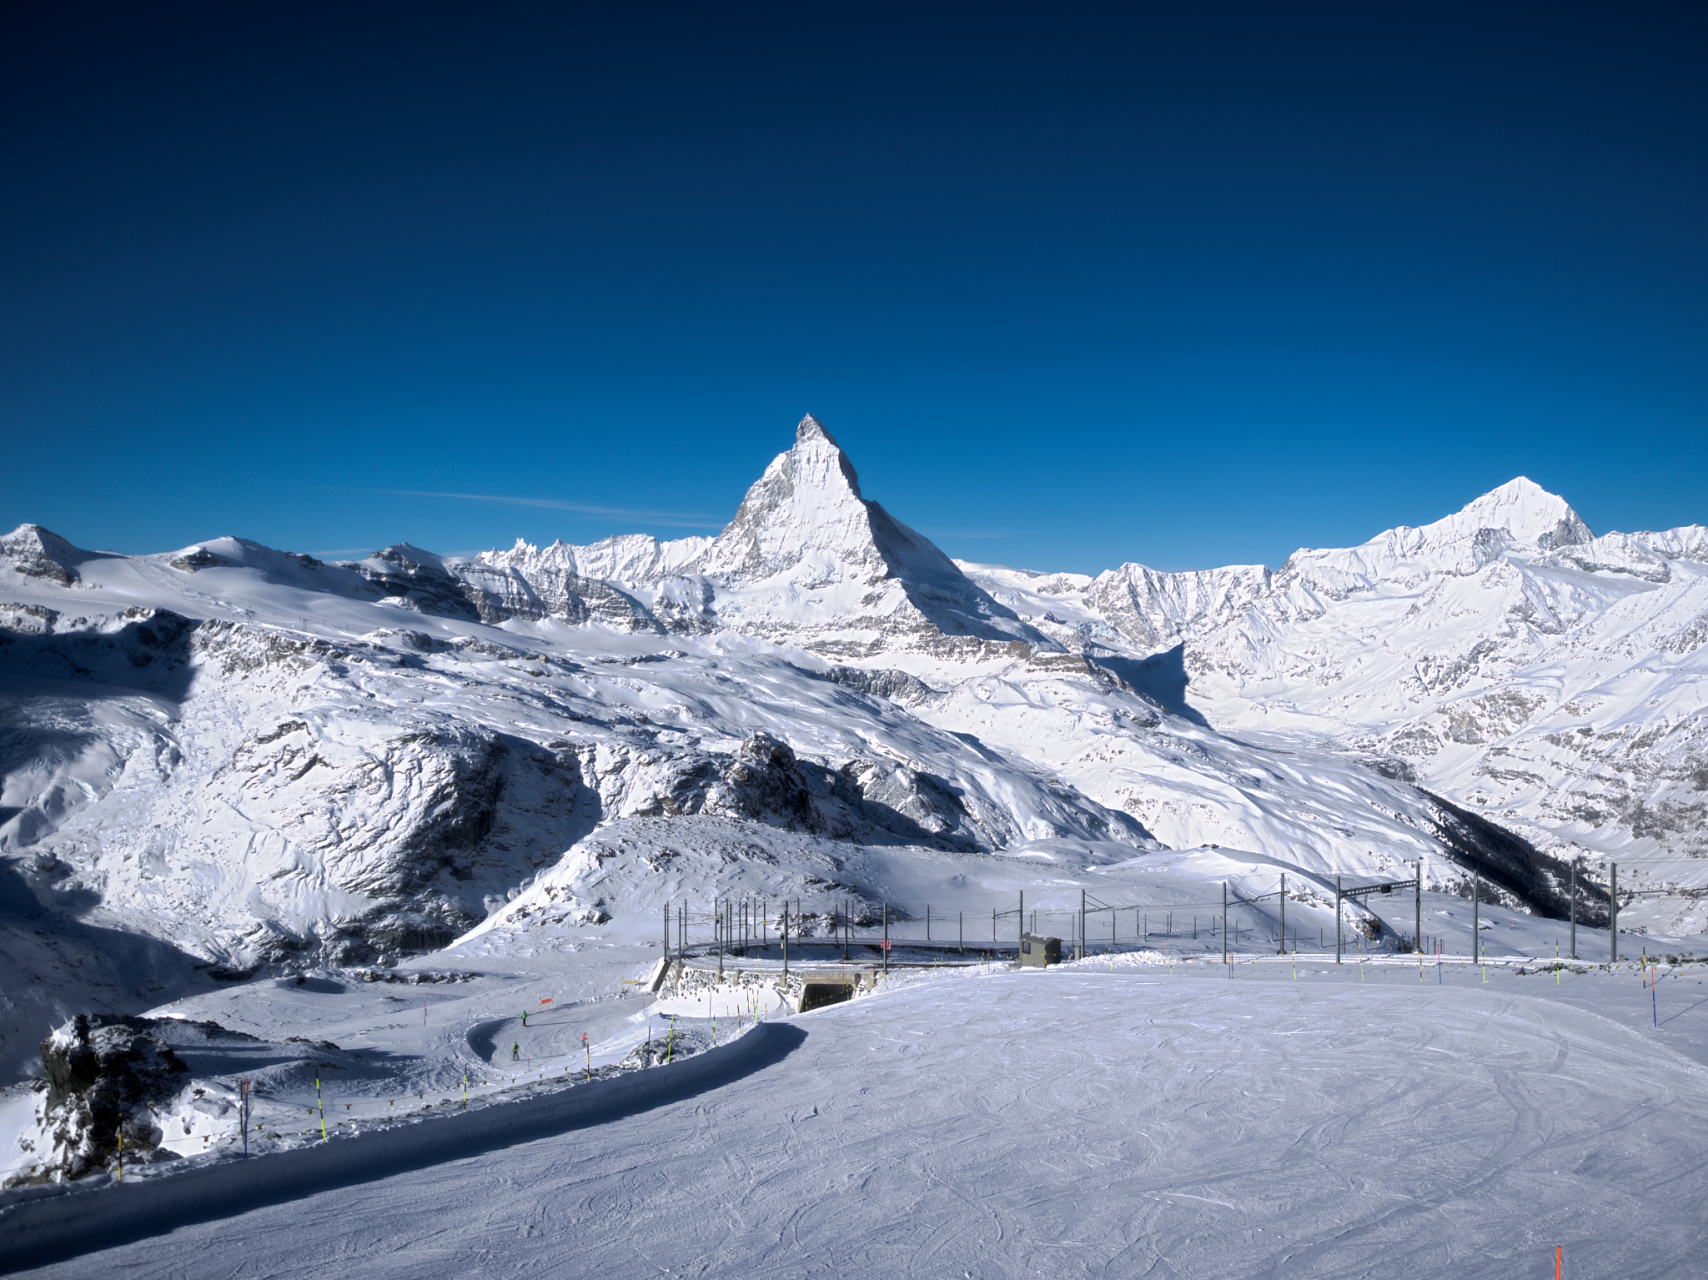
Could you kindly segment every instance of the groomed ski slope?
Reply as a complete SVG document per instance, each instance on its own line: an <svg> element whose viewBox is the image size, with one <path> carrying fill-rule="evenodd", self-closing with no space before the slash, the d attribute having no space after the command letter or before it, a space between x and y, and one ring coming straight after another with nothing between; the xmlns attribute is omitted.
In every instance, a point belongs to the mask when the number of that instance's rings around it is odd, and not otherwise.
<svg viewBox="0 0 1708 1280"><path fill-rule="evenodd" d="M48 1277L551 1277L589 1276L906 1277L1538 1277L1552 1276L1557 1243L1570 1277L1694 1277L1703 1274L1703 1194L1708 1185L1708 1074L1703 1067L1708 998L1692 969L1662 985L1663 1027L1652 1031L1648 995L1633 973L1553 977L1432 968L1271 964L1158 966L1129 959L1052 970L935 976L795 1020L808 1035L790 1055L717 1090L566 1134L242 1213L23 1274Z"/></svg>

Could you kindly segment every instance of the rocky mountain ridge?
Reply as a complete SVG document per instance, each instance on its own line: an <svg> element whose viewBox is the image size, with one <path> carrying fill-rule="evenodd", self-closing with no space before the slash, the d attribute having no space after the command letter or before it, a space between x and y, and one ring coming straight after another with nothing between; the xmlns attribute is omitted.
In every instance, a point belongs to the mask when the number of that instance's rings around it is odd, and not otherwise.
<svg viewBox="0 0 1708 1280"><path fill-rule="evenodd" d="M1173 575L1130 564L1093 578L1027 575L992 567L966 566L971 576L1026 619L1073 618L1093 655L1110 630L1153 657L1172 652L1192 705L1218 727L1239 734L1275 734L1388 756L1430 787L1571 856L1618 857L1646 884L1696 891L1705 881L1708 739L1702 699L1708 662L1708 528L1595 537L1565 501L1520 477L1429 527L1392 529L1353 549L1296 552L1278 572L1248 566Z"/></svg>

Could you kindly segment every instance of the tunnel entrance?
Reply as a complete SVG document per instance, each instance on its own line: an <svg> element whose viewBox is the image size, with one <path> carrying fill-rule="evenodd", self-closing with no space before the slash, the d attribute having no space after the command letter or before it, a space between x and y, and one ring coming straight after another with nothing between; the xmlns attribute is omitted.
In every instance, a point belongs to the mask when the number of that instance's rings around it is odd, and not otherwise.
<svg viewBox="0 0 1708 1280"><path fill-rule="evenodd" d="M797 1012L803 1013L822 1007L851 1000L858 977L837 975L814 975L804 978Z"/></svg>

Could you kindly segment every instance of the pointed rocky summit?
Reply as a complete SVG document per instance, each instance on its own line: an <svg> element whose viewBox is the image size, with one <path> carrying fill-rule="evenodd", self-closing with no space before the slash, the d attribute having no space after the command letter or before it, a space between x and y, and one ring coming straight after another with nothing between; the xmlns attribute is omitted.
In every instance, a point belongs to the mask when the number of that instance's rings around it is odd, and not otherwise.
<svg viewBox="0 0 1708 1280"><path fill-rule="evenodd" d="M1474 500L1452 516L1426 528L1435 529L1444 527L1504 530L1518 544L1546 551L1591 541L1593 534L1565 499L1546 490L1526 477L1519 476Z"/></svg>
<svg viewBox="0 0 1708 1280"><path fill-rule="evenodd" d="M751 486L733 520L716 539L699 566L706 573L768 577L799 565L804 560L817 560L828 573L832 557L864 576L885 576L884 558L876 543L869 507L862 496L854 466L823 425L809 413L797 426L795 447L774 459L760 479Z"/></svg>

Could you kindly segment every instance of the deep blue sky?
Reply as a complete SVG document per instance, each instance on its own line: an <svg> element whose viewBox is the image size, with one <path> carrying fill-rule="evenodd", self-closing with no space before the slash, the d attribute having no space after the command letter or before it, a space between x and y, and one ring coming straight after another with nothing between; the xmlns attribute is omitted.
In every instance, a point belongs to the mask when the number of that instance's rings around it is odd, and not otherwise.
<svg viewBox="0 0 1708 1280"><path fill-rule="evenodd" d="M867 493L962 557L1056 569L1280 562L1293 547L1354 544L1388 525L1430 521L1521 472L1568 497L1597 531L1708 522L1708 81L1701 5L1029 5L235 3L106 7L59 1L10 6L0 38L0 522L37 521L85 546L156 552L226 532L317 554L409 541L445 552L638 530L670 536L716 528L810 409L853 456Z"/></svg>

